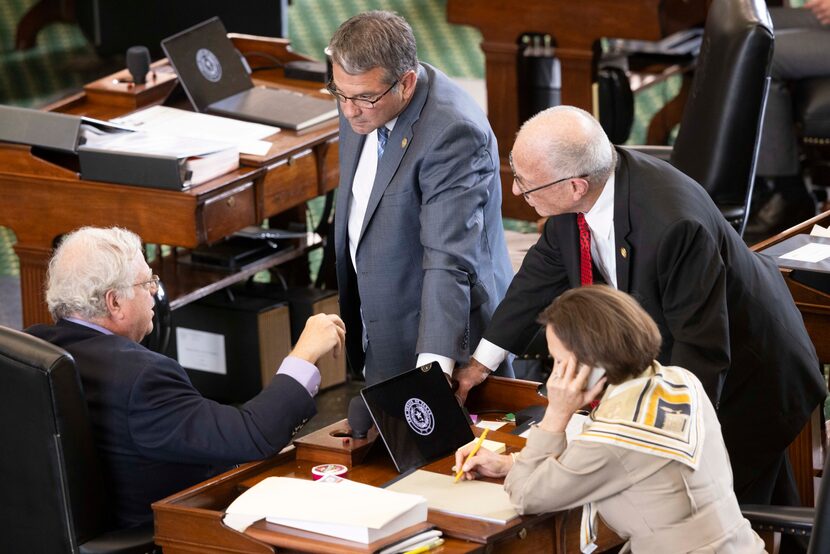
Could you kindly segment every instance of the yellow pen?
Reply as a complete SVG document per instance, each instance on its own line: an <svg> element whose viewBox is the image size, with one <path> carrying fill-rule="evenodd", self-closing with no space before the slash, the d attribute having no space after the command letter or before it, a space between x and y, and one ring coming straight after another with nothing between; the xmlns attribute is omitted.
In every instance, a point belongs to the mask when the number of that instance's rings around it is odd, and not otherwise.
<svg viewBox="0 0 830 554"><path fill-rule="evenodd" d="M463 467L469 459L475 455L481 446L489 430L490 429L485 428L482 433L479 437L470 453L469 453L464 461L458 469L453 483L457 483L461 477L463 473Z"/></svg>
<svg viewBox="0 0 830 554"><path fill-rule="evenodd" d="M414 549L405 552L404 554L421 554L427 552L436 548L440 546L444 543L444 539L439 537L433 540L428 543Z"/></svg>

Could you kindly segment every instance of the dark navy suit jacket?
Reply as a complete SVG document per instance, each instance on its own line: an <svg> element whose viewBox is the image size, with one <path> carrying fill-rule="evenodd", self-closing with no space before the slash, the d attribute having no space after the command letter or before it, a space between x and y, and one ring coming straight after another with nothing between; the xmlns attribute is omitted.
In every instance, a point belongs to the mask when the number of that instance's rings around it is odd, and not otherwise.
<svg viewBox="0 0 830 554"><path fill-rule="evenodd" d="M193 387L185 371L175 360L154 352L124 337L104 334L88 327L62 320L55 325L37 325L26 331L63 348L73 356L80 375L98 449L101 453L119 527L127 527L152 521L151 503L206 479L235 464L265 458L281 450L305 422L316 413L314 401L306 390L293 378L278 374L261 393L238 408L221 404L205 398Z"/></svg>

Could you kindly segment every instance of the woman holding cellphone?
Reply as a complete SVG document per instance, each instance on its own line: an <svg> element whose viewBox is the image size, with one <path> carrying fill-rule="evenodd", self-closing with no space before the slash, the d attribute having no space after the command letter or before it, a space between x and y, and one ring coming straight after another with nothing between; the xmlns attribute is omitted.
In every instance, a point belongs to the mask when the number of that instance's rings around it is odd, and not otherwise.
<svg viewBox="0 0 830 554"><path fill-rule="evenodd" d="M662 340L656 324L631 296L606 286L590 286L565 291L541 315L554 367L547 384L548 407L540 424L531 428L525 448L518 454L498 455L483 449L464 463L469 446L456 451L456 464L463 464L464 478L507 476L504 485L519 513L541 513L583 506L580 548L587 553L596 536L597 513L620 536L629 540L634 554L673 552L739 554L764 553L764 544L742 516L733 489L731 469L716 414L698 379L687 369L661 366L656 360ZM597 398L601 398L580 433L568 443L564 430L575 411ZM592 387L586 388L592 367L604 367L607 374Z"/></svg>

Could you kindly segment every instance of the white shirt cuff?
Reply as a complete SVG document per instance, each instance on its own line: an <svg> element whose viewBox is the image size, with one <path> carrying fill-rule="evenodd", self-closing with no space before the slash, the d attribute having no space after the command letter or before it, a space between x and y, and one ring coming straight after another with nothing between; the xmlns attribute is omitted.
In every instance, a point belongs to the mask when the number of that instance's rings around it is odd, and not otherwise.
<svg viewBox="0 0 830 554"><path fill-rule="evenodd" d="M447 357L429 353L420 353L417 358L416 367L426 365L434 361L438 362L443 372L451 377L455 366L455 360Z"/></svg>
<svg viewBox="0 0 830 554"><path fill-rule="evenodd" d="M483 338L482 338L472 357L491 371L495 371L498 367L507 357L508 351Z"/></svg>

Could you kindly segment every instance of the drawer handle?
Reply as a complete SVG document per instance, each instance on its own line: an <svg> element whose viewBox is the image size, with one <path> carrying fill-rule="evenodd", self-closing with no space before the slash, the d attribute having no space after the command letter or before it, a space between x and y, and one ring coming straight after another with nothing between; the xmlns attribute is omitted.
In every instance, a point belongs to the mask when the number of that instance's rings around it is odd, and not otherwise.
<svg viewBox="0 0 830 554"><path fill-rule="evenodd" d="M236 198L235 196L231 196L227 198L225 202L227 207L232 208L235 206L236 202Z"/></svg>

